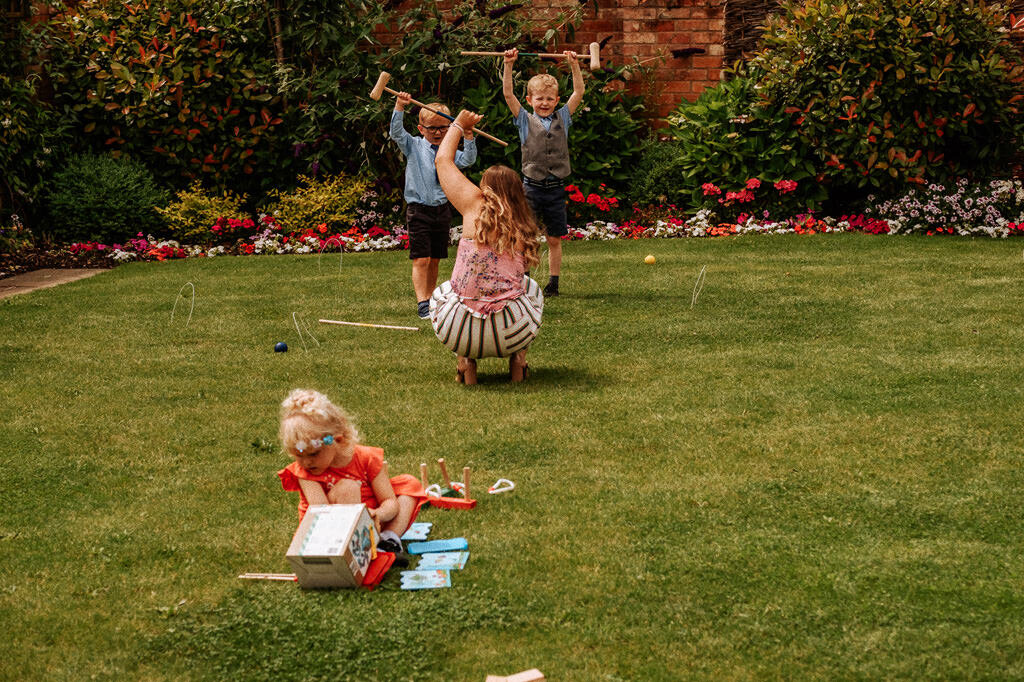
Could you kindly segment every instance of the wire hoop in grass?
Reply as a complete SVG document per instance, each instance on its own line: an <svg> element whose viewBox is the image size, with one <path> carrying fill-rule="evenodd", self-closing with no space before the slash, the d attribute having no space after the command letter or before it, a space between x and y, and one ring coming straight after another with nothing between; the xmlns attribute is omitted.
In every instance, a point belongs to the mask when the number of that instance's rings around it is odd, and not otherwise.
<svg viewBox="0 0 1024 682"><path fill-rule="evenodd" d="M305 351L309 351L308 350L302 330L299 325L299 321L297 317L297 313L293 311L292 316L293 322L298 333L301 342ZM320 347L320 342L313 336L305 322L303 320L302 325L306 333L312 341L316 343L317 347Z"/></svg>
<svg viewBox="0 0 1024 682"><path fill-rule="evenodd" d="M338 236L332 236L326 240L321 247L318 256L318 275L321 271L321 263L322 255L327 245L333 241L337 242L340 248L339 255L339 274L341 274L344 244Z"/></svg>
<svg viewBox="0 0 1024 682"><path fill-rule="evenodd" d="M706 265L701 268L695 283L691 301L691 310L694 306L703 288L705 279Z"/></svg>
<svg viewBox="0 0 1024 682"><path fill-rule="evenodd" d="M173 324L177 306L179 300L183 298L182 293L186 287L191 287L191 304L189 314L186 322L185 329L189 326L194 308L195 302L195 288L193 282L186 282L179 290L179 291L172 309L171 322Z"/></svg>

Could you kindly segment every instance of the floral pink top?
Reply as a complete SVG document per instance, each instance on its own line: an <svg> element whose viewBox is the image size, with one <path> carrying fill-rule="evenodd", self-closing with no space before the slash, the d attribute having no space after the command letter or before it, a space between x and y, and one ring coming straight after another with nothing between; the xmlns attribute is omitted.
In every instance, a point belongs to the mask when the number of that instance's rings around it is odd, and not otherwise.
<svg viewBox="0 0 1024 682"><path fill-rule="evenodd" d="M509 302L525 293L522 280L525 273L525 264L521 254L497 254L488 246L463 237L459 243L456 260L451 277L452 290L464 299L463 303L473 311L485 315L503 309Z"/></svg>

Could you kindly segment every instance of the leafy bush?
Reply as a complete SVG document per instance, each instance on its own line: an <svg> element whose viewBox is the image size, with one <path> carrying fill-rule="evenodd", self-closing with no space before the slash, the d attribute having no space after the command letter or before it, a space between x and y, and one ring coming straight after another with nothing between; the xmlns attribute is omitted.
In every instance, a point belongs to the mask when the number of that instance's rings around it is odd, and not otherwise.
<svg viewBox="0 0 1024 682"><path fill-rule="evenodd" d="M279 178L267 169L289 169L290 146L275 132L283 122L281 97L273 91L272 63L267 59L261 34L266 17L246 4L219 0L178 0L125 2L98 1L57 5L61 11L39 27L35 43L53 83L55 102L76 112L80 131L93 150L116 156L126 153L145 161L166 180L180 185L199 177L209 184L246 186L268 177L275 181Z"/></svg>
<svg viewBox="0 0 1024 682"><path fill-rule="evenodd" d="M299 232L324 223L328 230L351 225L356 215L356 207L361 197L369 187L369 182L364 179L348 177L344 173L318 180L304 176L300 178L300 186L291 192L274 191L270 193L271 202L267 212L273 214L284 232L289 233Z"/></svg>
<svg viewBox="0 0 1024 682"><path fill-rule="evenodd" d="M34 199L41 194L47 177L56 163L66 155L68 124L66 119L58 115L52 106L38 99L39 74L28 71L24 57L25 45L21 29L8 25L6 14L0 11L0 219L17 212L31 225L39 218L42 209Z"/></svg>
<svg viewBox="0 0 1024 682"><path fill-rule="evenodd" d="M799 212L815 208L826 196L823 187L815 181L816 169L809 151L801 140L797 131L781 107L756 107L755 79L743 72L736 72L733 78L706 90L693 102L683 101L669 119L668 133L674 139L649 142L644 151L642 160L634 172L631 193L632 200L647 204L671 204L689 211L711 208L719 219L731 220L744 211ZM759 193L758 201L732 210L725 205L727 193L748 190L751 179L768 184L796 182L795 188L782 193ZM706 191L707 185L722 189L722 197ZM736 200L733 204L751 203Z"/></svg>
<svg viewBox="0 0 1024 682"><path fill-rule="evenodd" d="M815 152L820 172L843 192L873 187L886 194L901 193L909 182L921 185L998 170L1022 138L1024 123L1018 104L1024 97L1022 61L1006 37L999 8L977 0L810 0L787 4L783 14L770 20L763 37L763 49L749 64L760 73L758 92L764 107L785 107L802 139Z"/></svg>
<svg viewBox="0 0 1024 682"><path fill-rule="evenodd" d="M173 238L183 242L210 243L217 240L222 236L221 231L212 229L222 217L227 220L243 220L248 217L242 206L245 201L245 196L240 196L226 190L218 194L204 190L199 183L195 182L188 188L177 193L175 201L163 208L157 208L157 212L163 216Z"/></svg>
<svg viewBox="0 0 1024 682"><path fill-rule="evenodd" d="M20 219L17 214L13 214L9 219L4 220L0 220L0 253L13 253L29 247L32 241L31 235Z"/></svg>
<svg viewBox="0 0 1024 682"><path fill-rule="evenodd" d="M166 203L166 194L157 185L152 175L140 162L127 158L87 155L74 156L52 179L52 190L48 198L49 225L53 230L55 239L64 242L92 241L105 242L121 242L140 232L158 231L163 225L155 208Z"/></svg>
<svg viewBox="0 0 1024 682"><path fill-rule="evenodd" d="M492 61L458 55L461 50L515 45L529 49L556 49L548 20L516 3L496 6L477 0L460 0L447 10L424 0L401 4L388 0L344 0L332 3L291 1L258 7L226 0L94 0L56 5L60 11L37 29L34 44L38 61L46 64L58 106L73 112L82 147L98 152L125 153L144 161L168 183L181 188L198 179L203 185L255 195L293 187L299 174L367 173L398 182L404 162L386 136L393 100L389 94L379 103L365 96L383 67L393 74L391 87L408 91L421 101L442 98L455 110L463 106L487 113L493 133L510 138L515 133L501 99ZM591 191L599 184L622 185L639 153L639 98L604 89L613 76L606 74L588 84L588 95L573 134L574 181ZM501 161L518 168L518 156L482 140L482 165ZM376 27L391 26L402 37L386 50L379 44ZM556 19L571 32L585 9L574 5Z"/></svg>

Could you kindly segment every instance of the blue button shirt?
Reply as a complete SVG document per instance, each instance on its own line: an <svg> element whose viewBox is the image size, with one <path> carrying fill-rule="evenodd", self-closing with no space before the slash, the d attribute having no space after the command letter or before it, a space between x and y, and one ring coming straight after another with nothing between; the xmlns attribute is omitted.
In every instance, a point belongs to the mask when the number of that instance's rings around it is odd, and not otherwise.
<svg viewBox="0 0 1024 682"><path fill-rule="evenodd" d="M423 137L411 135L404 129L404 111L394 111L391 121L390 134L407 160L405 179L404 197L407 203L416 203L432 206L442 205L447 199L438 181L435 166L436 148ZM477 155L475 140L463 140L464 150L456 151L455 164L460 169L468 167L475 162Z"/></svg>

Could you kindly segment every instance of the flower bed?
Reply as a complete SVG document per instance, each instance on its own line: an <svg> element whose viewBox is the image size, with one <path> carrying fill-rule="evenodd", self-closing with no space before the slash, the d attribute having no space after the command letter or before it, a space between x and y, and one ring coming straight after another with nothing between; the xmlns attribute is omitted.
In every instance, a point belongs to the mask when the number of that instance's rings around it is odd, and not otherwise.
<svg viewBox="0 0 1024 682"><path fill-rule="evenodd" d="M859 232L876 235L920 234L1002 238L1024 234L1024 182L1004 180L973 186L961 181L949 191L939 185L912 191L900 199L879 203L870 215L844 215L837 218L804 214L776 220L764 209L759 217L743 213L734 221L717 221L713 208L703 209L692 216L679 215L675 206L633 207L632 217L615 219L626 211L615 197L585 196L571 185L569 198L572 220L584 226L570 229L566 240L598 240L664 238L701 238L751 234L792 234L811 235L820 233ZM184 244L140 234L122 244L76 243L58 249L33 249L27 240L0 258L0 277L39 267L103 267L131 261L160 261L177 258L269 254L384 251L408 248L408 236L393 215L360 211L354 224L343 232L331 231L325 223L286 235L272 215L262 215L257 219L220 219L209 230L224 241L216 245ZM452 228L451 240L454 244L460 236L460 228ZM780 191L792 191L787 184Z"/></svg>

